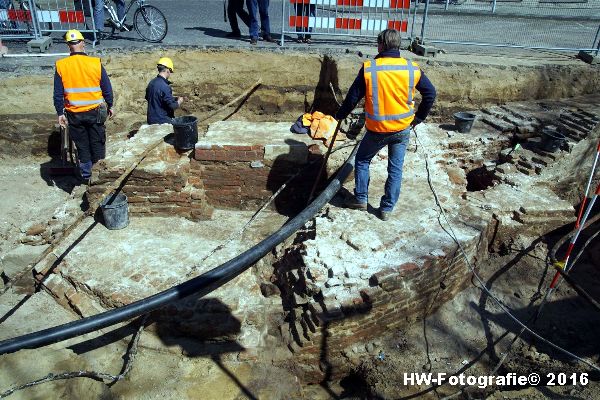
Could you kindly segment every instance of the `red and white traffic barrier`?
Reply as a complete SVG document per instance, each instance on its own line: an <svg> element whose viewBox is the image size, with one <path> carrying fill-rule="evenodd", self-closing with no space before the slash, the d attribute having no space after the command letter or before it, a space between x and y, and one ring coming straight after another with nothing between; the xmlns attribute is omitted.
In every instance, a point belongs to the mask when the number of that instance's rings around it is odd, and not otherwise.
<svg viewBox="0 0 600 400"><path fill-rule="evenodd" d="M46 23L50 22L55 23L85 23L85 19L84 12L82 11L63 10L49 11L37 10L36 15L39 21ZM27 10L16 10L0 10L0 21L17 22L32 22L32 17L31 12Z"/></svg>

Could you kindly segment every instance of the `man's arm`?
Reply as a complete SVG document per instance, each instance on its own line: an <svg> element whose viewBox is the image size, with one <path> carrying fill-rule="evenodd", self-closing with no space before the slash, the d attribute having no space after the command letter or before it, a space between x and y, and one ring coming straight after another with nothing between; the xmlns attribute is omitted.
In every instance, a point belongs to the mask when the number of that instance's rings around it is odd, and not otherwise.
<svg viewBox="0 0 600 400"><path fill-rule="evenodd" d="M108 109L112 109L113 105L113 92L111 83L107 73L103 66L101 66L101 76L100 85L103 97L108 107Z"/></svg>
<svg viewBox="0 0 600 400"><path fill-rule="evenodd" d="M345 119L356 106L361 99L365 96L366 92L366 83L364 79L363 67L362 66L358 74L350 88L346 97L335 116L335 119L339 121L340 120Z"/></svg>
<svg viewBox="0 0 600 400"><path fill-rule="evenodd" d="M423 72L421 72L421 77L419 81L416 86L416 88L422 96L422 99L417 110L415 114L415 118L414 123L415 125L425 120L429 113L434 103L436 96L436 90L431 82Z"/></svg>
<svg viewBox="0 0 600 400"><path fill-rule="evenodd" d="M163 100L164 104L165 104L173 110L179 108L180 103L177 99L173 97L171 88L167 86L163 92Z"/></svg>
<svg viewBox="0 0 600 400"><path fill-rule="evenodd" d="M53 100L55 109L58 116L58 124L63 127L66 127L67 123L66 115L65 117L64 112L64 86L61 78L57 71L55 71L54 78L54 89Z"/></svg>
<svg viewBox="0 0 600 400"><path fill-rule="evenodd" d="M109 118L112 118L114 116L113 103L113 99L114 101L112 87L110 80L106 71L102 65L101 67L101 76L100 85L103 97L107 105Z"/></svg>
<svg viewBox="0 0 600 400"><path fill-rule="evenodd" d="M64 115L64 86L61 78L57 71L55 71L54 78L54 87L53 100L55 109L58 116Z"/></svg>

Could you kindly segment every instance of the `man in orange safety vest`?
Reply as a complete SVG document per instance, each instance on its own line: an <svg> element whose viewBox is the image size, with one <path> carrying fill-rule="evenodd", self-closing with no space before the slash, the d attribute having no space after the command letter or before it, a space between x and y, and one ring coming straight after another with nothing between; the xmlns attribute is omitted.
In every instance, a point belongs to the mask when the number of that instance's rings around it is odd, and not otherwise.
<svg viewBox="0 0 600 400"><path fill-rule="evenodd" d="M335 117L338 120L345 119L364 96L365 98L365 119L367 131L359 146L355 159L355 184L354 197L346 202L346 206L354 209L367 210L369 177L369 166L373 157L384 147L388 147L388 175L385 185L385 192L380 201L379 208L379 217L384 221L389 219L390 214L398 200L400 194L404 156L409 140L410 128L425 120L436 98L436 89L417 64L400 56L400 33L390 28L379 33L377 40L379 53L374 60L369 60L364 63ZM415 113L414 106L415 90L421 94L421 101Z"/></svg>
<svg viewBox="0 0 600 400"><path fill-rule="evenodd" d="M88 56L85 52L85 43L82 34L77 30L70 30L65 34L65 39L70 50L70 56L57 61L54 79L54 104L58 117L58 123L64 127L69 126L69 134L76 145L79 158L81 177L85 182L89 183L93 164L105 157L106 142L105 119L114 117L113 104L113 93L110 80L99 58Z"/></svg>

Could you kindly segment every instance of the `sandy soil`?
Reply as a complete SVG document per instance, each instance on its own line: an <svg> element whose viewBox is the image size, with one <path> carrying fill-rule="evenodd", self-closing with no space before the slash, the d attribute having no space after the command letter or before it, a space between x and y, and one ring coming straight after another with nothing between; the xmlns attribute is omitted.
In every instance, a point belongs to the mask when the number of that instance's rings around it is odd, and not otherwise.
<svg viewBox="0 0 600 400"><path fill-rule="evenodd" d="M475 283L431 316L404 330L395 332L348 354L348 359L355 367L355 373L340 382L304 387L285 371L247 361L224 365L219 359L178 357L144 346L129 378L111 388L93 381L74 380L23 391L12 398L81 398L83 392L94 398L203 398L304 398L308 399L345 398L391 398L410 397L439 398L455 394L461 388L449 385L434 389L403 385L404 372L488 374L495 368L520 330ZM53 216L74 215L81 210L82 191L71 177L51 179L48 166L56 165L53 110L50 102L52 69L32 67L33 74L15 73L0 82L0 103L12 106L0 108L0 156L0 255L17 248L31 226L53 220ZM362 59L355 54L336 55L331 59L317 55L265 53L251 63L240 62L248 53L204 52L185 50L172 55L178 70L173 77L175 94L187 97L181 112L201 116L221 107L261 77L263 84L235 115L235 119L257 121L292 121L312 103L333 104L329 88L318 86L319 78L332 78L335 87L345 94ZM567 97L600 91L598 69L556 54L543 61L536 59L509 60L504 58L481 56L477 59L444 54L434 60L421 60L424 69L438 88L439 98L431 120L447 122L451 112L509 101ZM554 271L546 264L547 249L565 232L556 232L541 238L517 237L482 269L485 284L524 321L532 317ZM534 326L536 331L576 354L598 361L599 314L563 282L543 316ZM103 59L115 87L118 116L107 125L112 138L123 138L136 131L145 118L144 87L153 75L155 54L107 54ZM500 373L584 372L589 370L572 362L528 334L523 333L500 368ZM456 398L565 398L600 399L597 373L586 386L530 387L494 391L469 388L470 394L458 393ZM57 363L43 363L35 370L19 376L23 381L68 368L119 368L123 348L116 348L109 355L97 349L77 365L72 354L60 354L65 359ZM600 245L590 246L573 276L596 300L600 298L599 280ZM19 301L11 291L0 298L3 314ZM38 355L31 352L24 360L33 363Z"/></svg>

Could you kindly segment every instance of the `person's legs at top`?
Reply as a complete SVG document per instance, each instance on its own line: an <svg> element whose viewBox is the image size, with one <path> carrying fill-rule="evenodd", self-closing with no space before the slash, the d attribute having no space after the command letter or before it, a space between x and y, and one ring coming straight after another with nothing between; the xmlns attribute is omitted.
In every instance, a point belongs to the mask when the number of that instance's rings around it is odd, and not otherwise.
<svg viewBox="0 0 600 400"><path fill-rule="evenodd" d="M307 8L302 4L296 3L295 6L295 13L296 17L300 17L300 21L296 21L296 32L305 32L304 23L305 18L306 14L305 8ZM300 33L298 33L298 40L299 42L304 41L305 35Z"/></svg>
<svg viewBox="0 0 600 400"><path fill-rule="evenodd" d="M101 0L95 0L93 6L94 7L93 12L93 17L96 31L98 32L102 32L104 28L104 2Z"/></svg>
<svg viewBox="0 0 600 400"><path fill-rule="evenodd" d="M238 0L239 2L239 6L237 9L237 14L247 27L249 27L251 22L249 13L244 9L244 1L242 0Z"/></svg>
<svg viewBox="0 0 600 400"><path fill-rule="evenodd" d="M258 8L260 16L261 30L263 34L263 38L269 41L271 40L270 29L270 23L268 11L269 5L270 0L258 0Z"/></svg>
<svg viewBox="0 0 600 400"><path fill-rule="evenodd" d="M239 0L229 0L227 7L227 15L229 20L231 31L226 37L241 37L241 31L240 31L237 19L237 11Z"/></svg>
<svg viewBox="0 0 600 400"><path fill-rule="evenodd" d="M316 6L314 5L308 5L307 7L309 8L308 11L309 16L314 18L316 15ZM310 34L306 34L304 37L304 42L309 43L311 42L311 36ZM306 31L308 32L312 32L313 28L312 27L308 27Z"/></svg>
<svg viewBox="0 0 600 400"><path fill-rule="evenodd" d="M250 17L248 13L243 9L244 0L229 0L227 9L227 13L229 18L230 25L232 32L226 36L229 37L241 37L241 32L238 23L237 19L238 15L244 23L249 27L250 21Z"/></svg>
<svg viewBox="0 0 600 400"><path fill-rule="evenodd" d="M385 145L383 135L367 131L359 146L355 159L355 186L354 193L356 202L367 205L368 200L368 190L370 178L369 173L369 167L372 159Z"/></svg>
<svg viewBox="0 0 600 400"><path fill-rule="evenodd" d="M250 20L249 29L250 36L251 40L251 44L256 44L258 39L259 24L258 17L258 0L246 0L246 3L248 10Z"/></svg>
<svg viewBox="0 0 600 400"><path fill-rule="evenodd" d="M125 15L125 0L113 0L116 6L116 11L119 21L121 21Z"/></svg>
<svg viewBox="0 0 600 400"><path fill-rule="evenodd" d="M392 134L385 142L388 146L388 174L385 185L385 192L380 201L380 211L391 212L398 200L400 194L401 188L403 168L405 153L408 146L410 135L410 129Z"/></svg>

